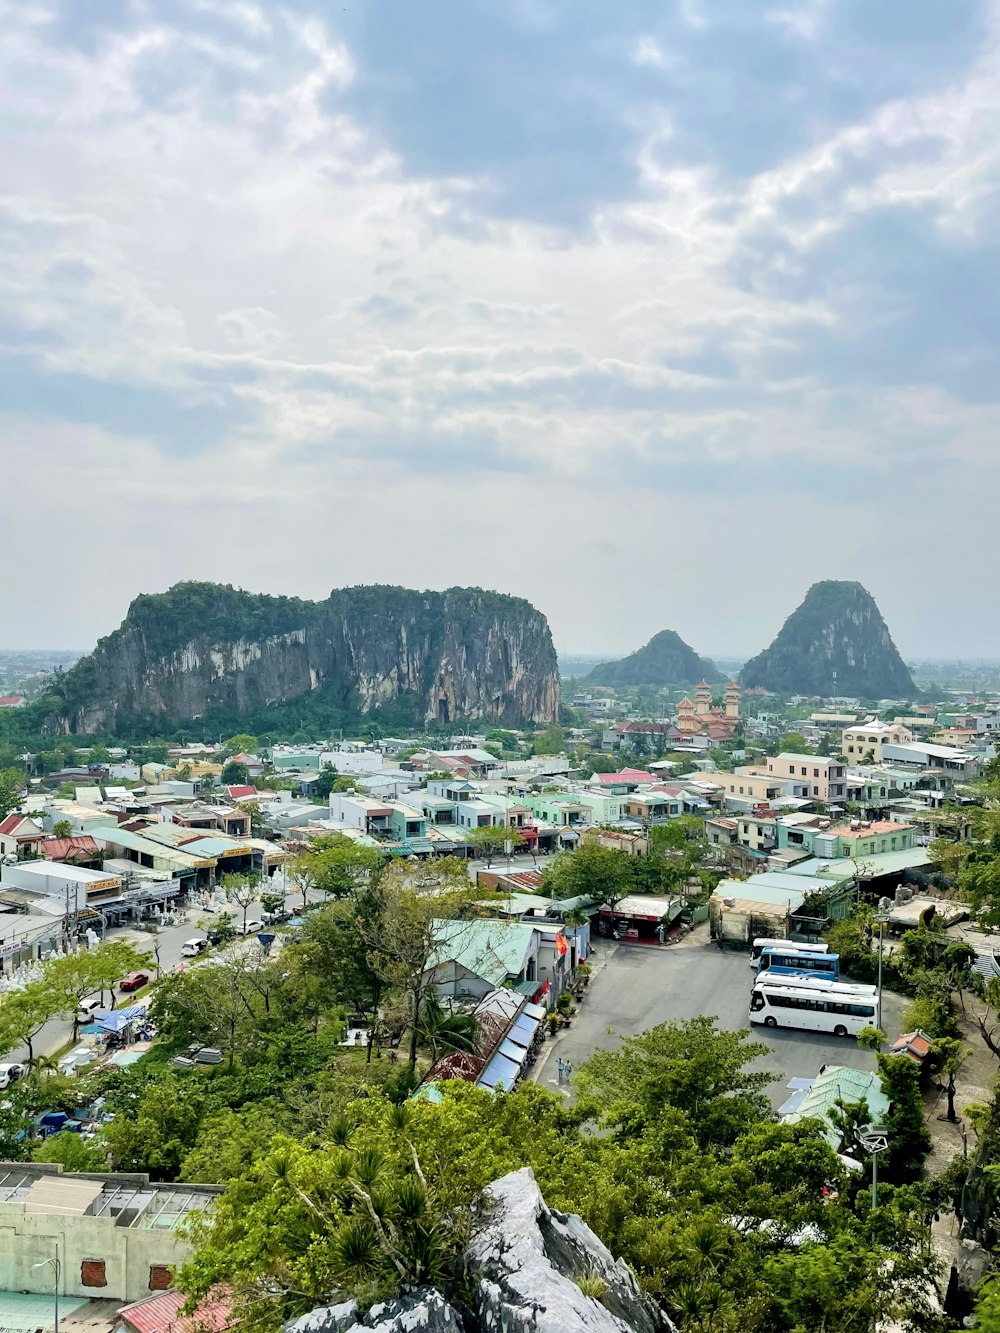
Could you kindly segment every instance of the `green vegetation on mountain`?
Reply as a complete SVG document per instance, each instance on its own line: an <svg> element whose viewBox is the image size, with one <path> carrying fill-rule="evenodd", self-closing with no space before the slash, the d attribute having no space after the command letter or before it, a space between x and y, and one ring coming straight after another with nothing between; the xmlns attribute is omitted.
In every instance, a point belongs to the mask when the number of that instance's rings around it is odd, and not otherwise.
<svg viewBox="0 0 1000 1333"><path fill-rule="evenodd" d="M612 686L636 686L695 685L704 679L711 683L724 679L714 664L709 660L701 657L672 630L663 630L657 634L643 647L621 660L599 664L585 678L588 683Z"/></svg>
<svg viewBox="0 0 1000 1333"><path fill-rule="evenodd" d="M825 581L812 585L800 606L790 615L772 644L742 668L741 683L746 687L759 686L775 692L858 697L865 699L915 697L917 690L870 593L857 582Z"/></svg>
<svg viewBox="0 0 1000 1333"><path fill-rule="evenodd" d="M149 720L172 723L209 718L225 731L234 717L271 733L278 723L261 714L320 694L327 727L346 726L350 720L403 703L401 721L450 723L461 717L516 723L551 723L559 720L559 683L555 652L546 618L523 599L475 588L454 588L439 592L380 586L335 589L324 602L258 595L207 583L182 583L164 593L135 599L121 626L56 681L58 718L70 731L99 734L150 731Z"/></svg>

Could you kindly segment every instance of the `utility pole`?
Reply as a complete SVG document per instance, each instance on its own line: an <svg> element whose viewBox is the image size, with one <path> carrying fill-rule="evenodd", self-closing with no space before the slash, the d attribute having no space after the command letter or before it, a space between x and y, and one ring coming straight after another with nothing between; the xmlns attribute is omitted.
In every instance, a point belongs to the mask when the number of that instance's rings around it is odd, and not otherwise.
<svg viewBox="0 0 1000 1333"><path fill-rule="evenodd" d="M881 1026L882 1016L881 1006L882 1002L883 976L883 950L884 928L891 916L892 902L887 898L883 897L879 901L874 918L879 928L877 992L877 1015L879 1027Z"/></svg>

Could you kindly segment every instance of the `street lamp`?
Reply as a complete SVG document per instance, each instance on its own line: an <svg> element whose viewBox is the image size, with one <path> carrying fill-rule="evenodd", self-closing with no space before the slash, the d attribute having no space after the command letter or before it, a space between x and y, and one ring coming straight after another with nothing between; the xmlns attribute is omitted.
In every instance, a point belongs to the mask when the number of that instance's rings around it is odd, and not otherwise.
<svg viewBox="0 0 1000 1333"><path fill-rule="evenodd" d="M862 1145L871 1156L872 1164L872 1175L871 1198L873 1211L877 1204L877 1155L888 1148L888 1138L887 1131L883 1128L873 1128L859 1136Z"/></svg>
<svg viewBox="0 0 1000 1333"><path fill-rule="evenodd" d="M881 1018L883 955L883 949L884 927L890 919L893 904L888 898L884 897L879 900L874 919L879 927L878 972L877 992L878 996L878 1020L881 1025Z"/></svg>
<svg viewBox="0 0 1000 1333"><path fill-rule="evenodd" d="M55 1242L55 1256L43 1260L32 1265L33 1271L41 1268L52 1264L54 1271L54 1333L59 1333L59 1292L61 1268L59 1257L59 1251L58 1242Z"/></svg>

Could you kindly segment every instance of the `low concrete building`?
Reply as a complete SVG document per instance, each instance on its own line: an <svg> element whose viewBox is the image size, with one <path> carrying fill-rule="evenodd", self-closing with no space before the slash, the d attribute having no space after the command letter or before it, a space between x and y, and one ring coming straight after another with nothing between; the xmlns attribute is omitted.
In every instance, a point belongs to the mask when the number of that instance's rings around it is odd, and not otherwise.
<svg viewBox="0 0 1000 1333"><path fill-rule="evenodd" d="M222 1189L221 1185L151 1184L146 1174L83 1174L63 1172L59 1165L0 1162L0 1287L11 1292L52 1293L53 1267L35 1267L55 1257L57 1246L60 1263L60 1296L97 1297L122 1303L136 1301L171 1285L173 1268L191 1255L191 1245L178 1228L195 1208L209 1213Z"/></svg>

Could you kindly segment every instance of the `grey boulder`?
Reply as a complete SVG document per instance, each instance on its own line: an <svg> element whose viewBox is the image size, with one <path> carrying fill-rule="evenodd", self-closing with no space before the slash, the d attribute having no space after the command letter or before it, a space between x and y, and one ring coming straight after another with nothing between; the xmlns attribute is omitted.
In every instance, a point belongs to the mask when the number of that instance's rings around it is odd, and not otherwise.
<svg viewBox="0 0 1000 1333"><path fill-rule="evenodd" d="M486 1193L488 1215L475 1232L467 1254L474 1275L476 1312L483 1333L666 1333L675 1327L653 1301L641 1291L633 1273L623 1261L617 1260L579 1216L563 1214L547 1207L531 1169L526 1167L494 1181ZM599 1278L605 1287L601 1300L584 1295L576 1279Z"/></svg>

